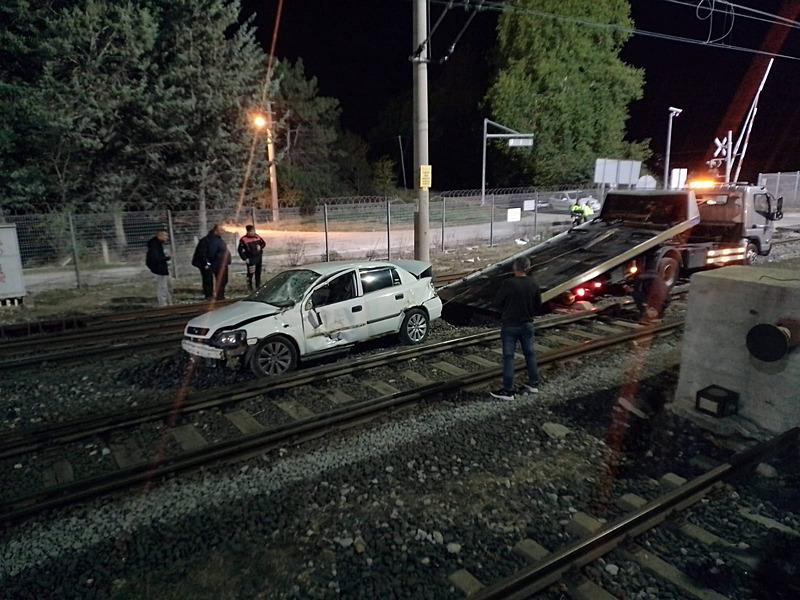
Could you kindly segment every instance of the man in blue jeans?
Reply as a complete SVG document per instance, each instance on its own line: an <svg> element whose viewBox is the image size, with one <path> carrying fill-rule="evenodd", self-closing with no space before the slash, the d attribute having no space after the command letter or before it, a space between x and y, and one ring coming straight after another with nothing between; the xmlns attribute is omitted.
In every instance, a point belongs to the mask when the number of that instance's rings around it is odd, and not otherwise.
<svg viewBox="0 0 800 600"><path fill-rule="evenodd" d="M502 323L501 334L503 357L503 389L490 393L492 397L505 400L514 400L514 358L517 342L520 342L526 362L528 377L528 383L521 386L525 393L538 393L538 372L534 346L534 330L533 319L541 304L541 297L538 285L528 274L531 262L525 257L518 257L513 263L513 277L507 279L502 283L495 299L495 307L500 310Z"/></svg>

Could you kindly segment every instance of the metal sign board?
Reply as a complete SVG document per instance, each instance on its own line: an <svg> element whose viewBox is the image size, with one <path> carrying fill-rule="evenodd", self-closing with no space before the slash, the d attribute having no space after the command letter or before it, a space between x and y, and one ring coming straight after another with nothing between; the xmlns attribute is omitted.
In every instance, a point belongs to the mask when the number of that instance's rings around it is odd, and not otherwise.
<svg viewBox="0 0 800 600"><path fill-rule="evenodd" d="M636 185L640 176L641 166L641 161L606 159L601 158L596 160L595 164L594 183L600 184L619 185Z"/></svg>
<svg viewBox="0 0 800 600"><path fill-rule="evenodd" d="M671 170L670 189L680 189L685 187L688 176L688 169L684 168L676 168Z"/></svg>
<svg viewBox="0 0 800 600"><path fill-rule="evenodd" d="M521 221L521 216L522 208L508 208L507 211L507 222L517 222Z"/></svg>
<svg viewBox="0 0 800 600"><path fill-rule="evenodd" d="M23 275L21 258L16 229L16 224L0 224L0 300L25 297L26 293Z"/></svg>
<svg viewBox="0 0 800 600"><path fill-rule="evenodd" d="M523 210L526 211L535 211L536 209L536 200L524 200L523 206Z"/></svg>
<svg viewBox="0 0 800 600"><path fill-rule="evenodd" d="M419 179L420 185L420 189L430 189L432 182L432 169L431 165L420 165L420 175Z"/></svg>
<svg viewBox="0 0 800 600"><path fill-rule="evenodd" d="M533 147L533 139L529 137L521 138L508 138L508 147Z"/></svg>

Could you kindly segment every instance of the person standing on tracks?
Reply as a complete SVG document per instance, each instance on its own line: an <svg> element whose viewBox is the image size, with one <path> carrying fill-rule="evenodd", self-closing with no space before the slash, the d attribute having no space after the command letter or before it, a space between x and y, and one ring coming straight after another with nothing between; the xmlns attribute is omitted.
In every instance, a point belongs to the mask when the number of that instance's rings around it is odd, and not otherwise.
<svg viewBox="0 0 800 600"><path fill-rule="evenodd" d="M494 398L506 400L514 400L514 359L517 343L520 343L527 367L528 383L521 386L525 393L538 393L539 378L534 346L534 328L533 319L541 305L541 296L539 288L533 278L529 276L530 262L527 257L519 257L513 261L513 276L502 282L495 299L495 307L500 311L502 324L501 331L503 362L503 388L490 394Z"/></svg>
<svg viewBox="0 0 800 600"><path fill-rule="evenodd" d="M219 225L215 225L212 229L208 237L207 259L210 264L213 275L214 289L214 297L217 301L225 299L225 291L228 281L228 268L231 263L231 255L225 242L222 236L224 232L223 228Z"/></svg>
<svg viewBox="0 0 800 600"><path fill-rule="evenodd" d="M212 269L211 262L208 257L209 241L213 235L213 228L208 234L199 240L194 252L192 260L192 265L198 269L201 275L203 295L206 300L210 300L214 298L214 275Z"/></svg>
<svg viewBox="0 0 800 600"><path fill-rule="evenodd" d="M153 274L156 280L157 298L158 306L167 306L172 304L172 299L170 287L168 262L172 259L165 254L164 245L169 240L168 231L161 230L157 232L155 236L149 240L147 244L146 265Z"/></svg>
<svg viewBox="0 0 800 600"><path fill-rule="evenodd" d="M238 253L241 259L246 263L248 288L250 291L254 291L253 282L255 276L255 289L259 289L261 285L262 261L263 250L266 245L265 241L255 232L255 226L251 224L246 226L246 234L240 240L238 246Z"/></svg>
<svg viewBox="0 0 800 600"><path fill-rule="evenodd" d="M637 278L634 282L632 292L632 296L640 313L640 318L647 323L661 318L669 304L670 289L659 274L653 270L649 270Z"/></svg>

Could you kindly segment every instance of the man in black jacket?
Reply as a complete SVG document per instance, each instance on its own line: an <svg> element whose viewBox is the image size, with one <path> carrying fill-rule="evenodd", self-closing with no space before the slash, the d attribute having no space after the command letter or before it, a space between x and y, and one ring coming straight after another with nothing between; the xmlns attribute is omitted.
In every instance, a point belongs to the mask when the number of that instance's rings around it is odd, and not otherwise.
<svg viewBox="0 0 800 600"><path fill-rule="evenodd" d="M165 256L164 245L168 240L168 233L162 230L157 232L155 236L149 240L147 246L146 265L153 274L156 280L158 306L166 306L172 304L172 300L169 282L169 274L168 263L172 257Z"/></svg>
<svg viewBox="0 0 800 600"><path fill-rule="evenodd" d="M520 342L526 362L529 383L521 385L525 393L538 393L538 372L534 346L534 330L533 319L541 305L541 297L538 285L528 274L531 262L525 257L520 257L513 261L513 276L502 282L495 299L495 307L500 310L502 323L501 333L503 360L503 388L495 392L491 392L491 396L499 399L514 400L514 358L517 342Z"/></svg>
<svg viewBox="0 0 800 600"><path fill-rule="evenodd" d="M212 270L211 263L208 258L208 253L209 241L213 234L213 228L208 234L199 240L194 252L192 259L192 265L196 267L200 271L204 298L210 301L214 296L214 274Z"/></svg>
<svg viewBox="0 0 800 600"><path fill-rule="evenodd" d="M238 253L240 257L247 264L247 279L249 291L253 291L253 280L255 276L255 285L256 289L261 288L262 259L263 249L267 243L256 233L254 225L246 225L246 234L240 240L238 246Z"/></svg>
<svg viewBox="0 0 800 600"><path fill-rule="evenodd" d="M222 238L224 231L220 225L215 225L207 237L208 239L206 255L208 263L210 264L214 279L214 299L221 300L225 298L225 290L228 280L228 267L231 263L231 255L225 242Z"/></svg>

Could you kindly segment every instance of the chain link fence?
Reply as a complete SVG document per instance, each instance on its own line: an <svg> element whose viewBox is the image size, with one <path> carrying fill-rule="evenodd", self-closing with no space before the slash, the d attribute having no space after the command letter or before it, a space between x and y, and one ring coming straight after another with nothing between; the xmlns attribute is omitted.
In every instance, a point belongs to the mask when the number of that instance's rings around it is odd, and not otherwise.
<svg viewBox="0 0 800 600"><path fill-rule="evenodd" d="M758 185L766 187L768 191L777 197L781 195L784 199L784 211L800 210L800 171L794 172L760 173L758 180Z"/></svg>
<svg viewBox="0 0 800 600"><path fill-rule="evenodd" d="M244 271L244 265L236 255L237 244L247 225L253 223L266 242L265 260L272 265L296 265L309 262L352 258L375 259L409 257L413 256L415 201L406 197L368 197L321 198L313 211L296 208L281 208L278 221L273 220L271 211L263 209L187 211L153 211L90 213L53 212L44 214L5 215L5 221L16 224L27 288L83 286L112 281L136 281L146 270L144 263L147 242L160 230L167 230L171 237L166 251L172 256L171 267L173 276L195 275L191 258L198 241L215 224L223 225L225 239L233 255L232 272ZM443 251L477 243L493 244L517 238L545 239L567 225L569 204L576 197L597 196L593 189L562 186L554 189L521 188L507 189L451 191L431 195L429 211L430 243L433 251Z"/></svg>

